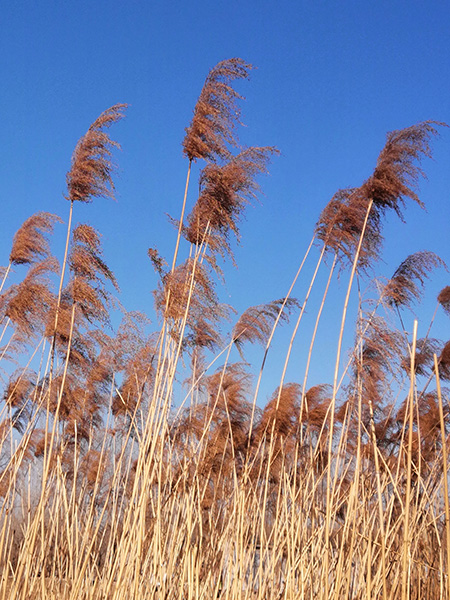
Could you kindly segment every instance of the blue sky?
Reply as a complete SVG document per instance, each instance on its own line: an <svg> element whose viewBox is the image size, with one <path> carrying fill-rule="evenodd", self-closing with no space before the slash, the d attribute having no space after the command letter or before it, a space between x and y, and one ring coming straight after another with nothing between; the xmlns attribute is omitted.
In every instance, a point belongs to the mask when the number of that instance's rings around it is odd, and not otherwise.
<svg viewBox="0 0 450 600"><path fill-rule="evenodd" d="M170 259L176 237L165 215L179 216L187 166L180 145L208 70L219 61L236 55L257 66L249 81L236 86L245 96L241 141L249 145L276 145L282 153L272 161L269 177L261 179L261 203L249 208L242 226L242 245L235 249L238 270L226 267L226 285L220 296L239 310L285 295L308 243L321 210L338 188L360 185L371 173L387 132L428 119L450 122L450 3L442 1L382 0L377 2L335 1L217 1L213 2L135 1L23 1L4 3L0 25L1 95L0 198L3 206L0 245L0 264L7 262L12 236L26 217L39 210L54 212L66 220L65 177L76 142L101 111L118 102L130 103L126 119L111 131L123 147L118 156L117 203L102 199L76 207L75 222L89 222L102 232L105 258L115 273L122 289L121 300L127 309L146 311L153 319L151 291L158 282L145 252L155 245ZM418 250L432 250L449 262L450 130L444 130L434 145L435 162L423 162L429 179L421 184L421 197L427 206L427 213L411 205L406 212L406 225L390 214L386 224L384 253L373 274L389 276L407 255ZM335 283L318 352L337 342L336 324L347 275ZM425 331L439 290L450 282L444 270L434 273L424 304L418 310ZM448 319L439 318L434 335L448 339ZM301 358L293 360L289 378L302 379ZM275 356L285 355L287 340L285 332L275 346ZM307 286L306 274L295 292L301 298ZM195 202L195 173L189 197L190 206ZM62 226L55 236L56 253L63 236ZM316 378L328 377L328 371L316 366ZM275 381L280 362L272 361ZM413 315L405 316L411 326Z"/></svg>

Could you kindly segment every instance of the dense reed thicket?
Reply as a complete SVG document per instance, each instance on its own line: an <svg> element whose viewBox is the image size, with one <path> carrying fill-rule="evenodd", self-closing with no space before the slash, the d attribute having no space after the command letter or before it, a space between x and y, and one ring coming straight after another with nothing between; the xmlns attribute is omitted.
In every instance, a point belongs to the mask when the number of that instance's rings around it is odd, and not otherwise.
<svg viewBox="0 0 450 600"><path fill-rule="evenodd" d="M292 285L283 298L250 307L239 316L220 300L220 290L246 206L258 195L258 180L277 151L274 147L242 147L238 138L241 96L233 89L234 81L247 78L252 67L238 58L221 62L208 74L183 141L188 173L172 258L164 258L155 247L148 250L158 281L153 297L160 328L150 334L146 316L125 312L117 332L107 328L119 286L102 253L100 233L88 224L73 225L77 202L88 203L114 194L114 142L108 129L124 116L126 105L112 106L92 124L76 146L67 178L68 221L65 251L59 261L51 252L51 234L62 218L42 212L28 218L15 235L0 289L1 356L4 390L0 421L0 599L211 598L359 598L449 598L450 526L448 483L449 396L444 384L450 380L450 340L431 337L432 318L425 337L404 329L403 314L420 299L427 279L435 268L447 268L441 257L423 250L407 257L389 279L376 287L377 296L358 304L353 346L344 353L344 332L352 290L371 279L382 248L384 219L389 212L402 219L409 201L423 205L417 193L424 159L432 155L432 141L444 124L428 121L389 134L372 173L358 188L339 190L324 208ZM308 386L317 332L335 272L348 281L342 311L329 307L341 322L339 335L325 360L335 365L333 380ZM263 408L260 396L261 380L276 329L283 325L293 331L272 396ZM292 347L307 308L314 325L300 381L285 381ZM249 344L260 344L264 358L255 379L244 357ZM303 265L315 262L305 298L294 298L294 284L303 278ZM316 308L308 303L320 269L328 274L326 287ZM187 201L193 163L201 164L197 201L189 208ZM436 311L450 312L449 285L438 294ZM19 283L10 284L10 272L18 265L27 272ZM242 360L232 362L236 349Z"/></svg>

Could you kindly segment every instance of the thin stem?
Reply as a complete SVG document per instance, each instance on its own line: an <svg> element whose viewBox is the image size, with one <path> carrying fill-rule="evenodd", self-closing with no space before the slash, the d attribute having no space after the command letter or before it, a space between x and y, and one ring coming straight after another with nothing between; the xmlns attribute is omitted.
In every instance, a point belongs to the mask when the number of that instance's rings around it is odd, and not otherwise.
<svg viewBox="0 0 450 600"><path fill-rule="evenodd" d="M404 511L404 531L403 540L402 573L402 600L407 600L410 596L410 588L408 580L409 566L409 559L411 540L409 529L410 506L411 486L412 464L413 431L414 413L414 399L415 377L415 360L418 322L415 319L414 324L410 363L410 388L408 398L408 409L409 413L408 436L407 466L405 504Z"/></svg>
<svg viewBox="0 0 450 600"><path fill-rule="evenodd" d="M180 242L186 204L191 170L192 160L190 160L189 163L187 175L186 180L184 196L183 201L181 214L179 223L178 232L174 254L173 259L171 270L172 274L175 268L178 252Z"/></svg>
<svg viewBox="0 0 450 600"><path fill-rule="evenodd" d="M2 281L0 287L0 293L2 292L4 285L11 269L12 264L10 261L7 267L3 276Z"/></svg>
<svg viewBox="0 0 450 600"><path fill-rule="evenodd" d="M248 438L250 442L253 425L254 416L256 408L256 403L261 382L262 376L268 353L276 328L287 301L291 295L294 287L301 272L312 247L315 240L315 234L311 240L309 245L300 265L288 291L278 314L267 342L262 362L259 373L254 395L252 405L252 411L250 421Z"/></svg>
<svg viewBox="0 0 450 600"><path fill-rule="evenodd" d="M447 561L447 573L449 572L450 566L450 515L449 500L448 477L447 437L446 434L443 409L442 397L439 373L438 360L436 354L434 354L434 365L436 380L436 384L439 406L440 426L441 430L442 444L443 474L444 495L445 515L446 539ZM447 579L447 595L450 600L450 585Z"/></svg>
<svg viewBox="0 0 450 600"><path fill-rule="evenodd" d="M351 290L359 259L362 245L371 209L374 201L371 199L368 205L357 249L355 254L344 304L338 343L333 384L333 393L330 405L330 423L327 468L326 513L326 522L325 533L327 549L325 553L325 572L329 571L329 554L331 550L330 543L330 533L331 521L330 506L332 490L331 489L331 462L335 407L338 383L338 376L344 329ZM328 598L329 587L328 576L325 582L326 592L324 596Z"/></svg>

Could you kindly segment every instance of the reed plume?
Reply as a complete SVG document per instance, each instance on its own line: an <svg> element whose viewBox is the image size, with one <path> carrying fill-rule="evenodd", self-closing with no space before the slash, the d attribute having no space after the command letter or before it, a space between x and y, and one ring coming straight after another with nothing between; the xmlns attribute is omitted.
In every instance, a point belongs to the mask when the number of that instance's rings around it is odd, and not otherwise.
<svg viewBox="0 0 450 600"><path fill-rule="evenodd" d="M319 433L325 421L331 400L331 394L332 390L330 384L319 384L309 388L305 395L305 405L304 414L301 415L303 424L304 422L309 429L314 429Z"/></svg>
<svg viewBox="0 0 450 600"><path fill-rule="evenodd" d="M236 146L235 127L239 123L240 111L236 100L243 98L232 88L231 83L237 79L247 78L251 66L238 58L233 58L221 62L212 69L208 75L194 110L193 120L187 129L183 144L183 152L189 158L189 163L180 219L178 226L178 232L172 264L171 271L175 269L183 226L192 162L201 159L214 162L218 159L225 160L231 156L228 146Z"/></svg>
<svg viewBox="0 0 450 600"><path fill-rule="evenodd" d="M214 412L214 417L219 416L223 419L231 418L233 420L243 420L250 414L247 399L250 381L250 376L242 363L227 364L225 371L220 369L215 373L203 379L202 386L206 391L208 399L207 404Z"/></svg>
<svg viewBox="0 0 450 600"><path fill-rule="evenodd" d="M318 240L322 241L327 251L337 256L341 264L352 263L355 255L364 229L364 243L360 246L359 257L359 267L364 270L378 255L381 244L381 235L378 221L366 222L367 208L367 202L357 200L358 189L352 188L339 190L335 194L323 210L316 225L316 235Z"/></svg>
<svg viewBox="0 0 450 600"><path fill-rule="evenodd" d="M32 410L33 398L35 388L36 378L35 372L19 370L12 374L5 390L3 399L6 404L14 410L11 419L11 424L19 433L23 433L30 418Z"/></svg>
<svg viewBox="0 0 450 600"><path fill-rule="evenodd" d="M441 305L446 314L450 316L450 286L445 286L440 292L437 299L439 304Z"/></svg>
<svg viewBox="0 0 450 600"><path fill-rule="evenodd" d="M418 339L416 345L416 351L414 359L414 370L416 374L420 376L429 375L433 368L434 354L439 354L442 348L442 342L436 339L430 338L425 338L421 339ZM409 373L411 369L411 357L409 353L401 360L401 368L407 373Z"/></svg>
<svg viewBox="0 0 450 600"><path fill-rule="evenodd" d="M85 319L90 323L98 321L106 324L109 320L107 305L110 301L110 296L105 285L108 280L118 292L119 288L115 276L103 260L99 234L93 227L85 224L80 224L73 230L72 245L68 259L72 278L68 290L74 302L80 309Z"/></svg>
<svg viewBox="0 0 450 600"><path fill-rule="evenodd" d="M438 364L439 366L439 377L443 380L450 381L450 340L444 346L439 356Z"/></svg>
<svg viewBox="0 0 450 600"><path fill-rule="evenodd" d="M380 214L388 210L394 210L400 218L403 218L402 210L405 205L405 201L408 197L420 206L424 207L415 190L420 177L425 177L425 172L420 168L420 163L423 157L432 157L430 142L431 138L438 135L437 126L442 126L446 124L433 121L425 121L406 128L388 133L386 143L378 158L376 167L373 174L363 185L363 193L367 198L371 198L376 209Z"/></svg>
<svg viewBox="0 0 450 600"><path fill-rule="evenodd" d="M112 272L103 260L99 234L93 227L80 223L73 231L72 244L68 256L71 278L68 284L61 293L59 300L55 299L46 323L46 336L55 339L55 346L65 357L69 357L73 367L76 363L81 368L85 368L92 363L94 354L95 340L89 338L88 332L97 324L105 325L109 324L109 313L108 309L111 304L111 297L105 284L109 282L118 290L117 282Z"/></svg>
<svg viewBox="0 0 450 600"><path fill-rule="evenodd" d="M295 431L297 417L299 410L299 402L301 395L300 385L294 383L289 383L284 385L281 390L277 389L273 394L263 411L259 422L255 430L255 438L260 440L263 435L267 435L269 438L278 436L287 437Z"/></svg>
<svg viewBox="0 0 450 600"><path fill-rule="evenodd" d="M123 118L127 104L116 104L102 113L91 125L85 135L79 140L72 157L72 165L67 177L68 197L69 201L91 202L95 197L114 197L114 183L112 177L114 166L111 159L113 148L120 148L119 144L111 139L105 130Z"/></svg>
<svg viewBox="0 0 450 600"><path fill-rule="evenodd" d="M428 463L432 469L432 462L438 456L442 446L442 440L440 428L440 419L438 399L436 390L425 394L421 394L417 401L417 405L414 412L413 419L414 430L413 433L413 455L415 462L419 462L419 452L422 463L422 468L425 472ZM395 418L398 424L403 424L407 418L408 403L405 399L401 404L396 414ZM449 411L447 406L444 410L444 417L447 422L446 425L448 428L448 419ZM400 429L397 433L397 439L401 438L402 433Z"/></svg>
<svg viewBox="0 0 450 600"><path fill-rule="evenodd" d="M178 266L173 272L165 274L158 288L154 293L156 310L167 319L171 319L174 325L171 330L171 335L177 338L179 322L185 318L188 330L184 336L185 344L192 347L213 347L221 340L217 327L221 320L228 317L230 308L226 305L219 303L214 284L208 272L207 266L191 258Z"/></svg>
<svg viewBox="0 0 450 600"><path fill-rule="evenodd" d="M101 411L104 407L106 398L100 403L99 398L91 395L85 385L85 381L75 369L70 369L66 375L60 373L54 377L49 393L48 408L51 413L58 416L58 422L64 425L64 443L69 445L69 449L73 450L75 443L79 445L91 438L94 430L100 427L102 422ZM70 454L66 458L70 464Z"/></svg>
<svg viewBox="0 0 450 600"><path fill-rule="evenodd" d="M199 245L207 241L212 263L216 264L215 259L216 255L232 255L229 241L230 234L234 234L239 241L239 222L246 204L255 198L259 187L255 179L257 175L267 172L267 166L271 156L278 151L271 147L252 147L243 151L223 165L209 164L202 171L200 178L200 195L192 211L187 219L187 226L184 232L186 239L191 243Z"/></svg>
<svg viewBox="0 0 450 600"><path fill-rule="evenodd" d="M283 298L272 302L251 307L244 311L233 328L232 337L234 343L242 357L242 347L246 342L259 344L265 346L272 332L275 323L277 319L288 323L291 312L299 306L298 301L293 298Z"/></svg>
<svg viewBox="0 0 450 600"><path fill-rule="evenodd" d="M11 264L28 264L33 263L49 256L50 252L49 243L46 234L52 233L55 223L61 223L62 221L59 216L46 212L38 212L27 219L15 234L9 259Z"/></svg>
<svg viewBox="0 0 450 600"><path fill-rule="evenodd" d="M253 408L247 399L251 377L241 362L227 365L201 380L201 394L205 399L186 412L186 417L181 421L178 435L182 434L189 442L202 440L200 469L202 474L208 481L209 492L207 503L212 504L217 486L228 486L227 480L232 472L239 473L243 467L248 443L249 417ZM218 498L223 497L221 493Z"/></svg>
<svg viewBox="0 0 450 600"><path fill-rule="evenodd" d="M40 262L34 264L30 267L26 276L21 283L11 286L1 298L2 310L15 326L19 335L24 339L33 337L43 329L50 309L54 301L54 295L50 289L49 273L57 273L59 266L55 258L48 258Z"/></svg>
<svg viewBox="0 0 450 600"><path fill-rule="evenodd" d="M192 121L186 132L183 142L183 151L190 161L201 159L215 162L218 158L227 160L230 156L229 145L236 146L235 129L240 117L240 110L236 100L243 99L231 86L232 82L238 79L247 79L252 66L246 63L241 58L231 58L218 63L209 73L195 107Z"/></svg>
<svg viewBox="0 0 450 600"><path fill-rule="evenodd" d="M75 277L82 277L88 280L93 281L109 280L118 292L119 290L118 285L113 273L108 267L102 258L102 251L100 241L100 234L93 227L86 224L80 224L73 230L72 241L72 247L69 259L69 265Z"/></svg>
<svg viewBox="0 0 450 600"><path fill-rule="evenodd" d="M393 210L402 220L404 207L408 198L424 207L415 190L420 177L426 176L420 166L423 156L432 157L430 139L438 134L437 127L445 124L432 121L426 121L404 129L388 133L386 144L380 153L373 174L360 187L341 190L333 197L328 206L324 209L316 227L318 238L331 250L340 254L352 262L358 248L357 265L363 269L370 265L371 260L378 256L382 240L382 218L388 210Z"/></svg>
<svg viewBox="0 0 450 600"><path fill-rule="evenodd" d="M383 296L386 302L391 306L401 306L410 307L415 300L420 300L425 281L432 269L442 266L445 267L444 261L434 253L429 251L420 251L409 256L402 262L384 288L383 292Z"/></svg>
<svg viewBox="0 0 450 600"><path fill-rule="evenodd" d="M385 386L389 376L396 374L398 356L403 348L403 342L399 334L389 328L384 319L371 316L363 341L360 355L356 357L354 365L355 375L360 382L362 389L363 404L367 407L369 400L375 408L381 403L386 395Z"/></svg>
<svg viewBox="0 0 450 600"><path fill-rule="evenodd" d="M137 406L141 404L144 397L151 389L154 376L154 364L156 349L153 340L150 339L132 354L128 359L123 368L124 375L123 380L117 392L113 397L112 408L114 415L118 416L125 415L131 418L134 414Z"/></svg>

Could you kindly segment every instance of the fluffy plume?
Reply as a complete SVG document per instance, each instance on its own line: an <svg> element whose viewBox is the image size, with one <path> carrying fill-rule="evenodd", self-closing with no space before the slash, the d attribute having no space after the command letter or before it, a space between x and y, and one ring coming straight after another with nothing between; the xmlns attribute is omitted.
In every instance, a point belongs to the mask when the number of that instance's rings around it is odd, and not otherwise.
<svg viewBox="0 0 450 600"><path fill-rule="evenodd" d="M72 201L90 202L96 197L114 197L114 187L112 176L114 166L111 160L113 148L120 148L119 144L111 140L108 134L105 130L124 117L125 104L116 104L101 114L88 130L78 143L73 154L71 169L67 175L68 199Z"/></svg>
<svg viewBox="0 0 450 600"><path fill-rule="evenodd" d="M420 420L420 429L425 442L430 442L430 436L435 439L441 436L440 426L439 403L437 392L433 391L419 397L418 401L418 405ZM444 418L447 419L449 414L448 404L446 402L443 407L444 414Z"/></svg>
<svg viewBox="0 0 450 600"><path fill-rule="evenodd" d="M284 299L276 300L269 303L250 307L241 315L233 329L232 337L235 344L241 353L244 342L257 343L262 345L266 344L278 315L280 315L281 322L288 322L290 314L294 308L299 306L297 299Z"/></svg>
<svg viewBox="0 0 450 600"><path fill-rule="evenodd" d="M381 219L386 210L394 210L401 219L406 198L411 199L423 207L415 191L419 177L425 175L419 165L423 156L431 157L430 138L438 134L435 126L445 124L427 121L407 128L389 133L385 146L380 154L373 175L361 187L339 191L323 211L316 227L317 237L339 256L352 260L360 239L368 208L372 201L372 209L369 215L360 255L359 266L365 269L370 263L371 259L377 256L382 241L381 226Z"/></svg>
<svg viewBox="0 0 450 600"><path fill-rule="evenodd" d="M415 191L419 178L426 176L420 166L420 162L423 156L432 157L430 141L433 136L437 136L438 132L435 126L441 126L445 124L432 121L426 121L406 128L388 133L386 143L378 158L376 167L372 176L363 184L362 189L364 195L372 200L377 211L382 212L393 209L401 219L402 217L402 209L405 204L405 199L409 198L423 207L423 203L419 199Z"/></svg>
<svg viewBox="0 0 450 600"><path fill-rule="evenodd" d="M104 284L108 279L118 291L118 287L115 277L102 258L99 234L93 227L84 224L80 224L73 230L72 245L69 257L69 263L73 278L68 287L67 292L80 309L85 319L91 323L97 320L108 323L108 313L105 303L110 300Z"/></svg>
<svg viewBox="0 0 450 600"><path fill-rule="evenodd" d="M69 294L64 289L58 309L58 325L55 334L58 346L58 342L63 345L67 344L69 339L72 316L73 303ZM57 300L55 297L48 313L45 330L45 336L51 340L54 333L54 328L57 305Z"/></svg>
<svg viewBox="0 0 450 600"><path fill-rule="evenodd" d="M72 241L72 247L69 259L70 268L76 277L81 277L93 281L109 280L113 285L117 291L119 290L116 279L111 271L102 259L102 251L100 243L100 234L91 226L84 224L80 224L73 230Z"/></svg>
<svg viewBox="0 0 450 600"><path fill-rule="evenodd" d="M413 439L413 453L416 457L420 448L421 460L429 461L432 460L440 449L442 440L440 426L439 403L437 393L438 392L434 391L429 393L420 395L417 401L417 406L413 413L413 418L415 429ZM407 410L408 404L408 399L404 399L396 415L396 419L399 424L404 424L408 418ZM443 405L444 417L447 420L449 412L448 406ZM426 468L426 461L423 468Z"/></svg>
<svg viewBox="0 0 450 600"><path fill-rule="evenodd" d="M7 387L4 393L4 401L15 410L12 416L12 426L20 432L23 432L26 426L27 421L30 417L31 403L34 393L36 377L35 373L24 371L18 371L11 376Z"/></svg>
<svg viewBox="0 0 450 600"><path fill-rule="evenodd" d="M384 288L383 295L388 304L392 306L403 306L410 307L413 302L421 298L425 280L432 269L441 266L445 266L444 261L434 253L429 251L421 251L408 256L400 265Z"/></svg>
<svg viewBox="0 0 450 600"><path fill-rule="evenodd" d="M185 337L186 343L191 346L201 345L212 348L220 339L216 327L221 319L228 317L230 308L225 305L219 303L212 281L205 266L189 258L172 272L165 275L158 289L154 292L156 309L167 318L173 319L176 323L186 315L186 320L188 331ZM176 328L172 333L176 335Z"/></svg>
<svg viewBox="0 0 450 600"><path fill-rule="evenodd" d="M183 151L190 161L200 159L215 161L217 158L226 159L230 156L228 145L236 145L237 143L234 132L240 117L240 110L237 104L237 100L243 98L230 86L235 79L247 79L251 66L238 58L232 58L219 63L209 72L199 98L195 107L192 122L186 130L186 135L183 141Z"/></svg>
<svg viewBox="0 0 450 600"><path fill-rule="evenodd" d="M294 383L284 384L281 390L277 389L264 409L259 423L256 429L255 434L256 440L265 434L270 435L285 437L290 435L293 431L295 427L297 415L299 411L299 401L301 394L299 385Z"/></svg>
<svg viewBox="0 0 450 600"><path fill-rule="evenodd" d="M157 272L161 279L167 274L167 267L168 265L166 260L161 256L156 248L149 248L147 253L152 263L154 270Z"/></svg>
<svg viewBox="0 0 450 600"><path fill-rule="evenodd" d="M113 401L112 410L115 415L132 415L137 405L141 403L144 392L151 386L153 379L153 363L156 350L152 340L148 340L146 344L138 350L130 358L124 368L124 377L118 393L114 396Z"/></svg>
<svg viewBox="0 0 450 600"><path fill-rule="evenodd" d="M414 360L414 370L417 375L427 375L433 368L434 358L434 354L440 355L439 354L443 345L439 340L426 338L424 339L418 339L416 345L416 354ZM401 367L409 374L411 366L411 358L409 354L401 361Z"/></svg>
<svg viewBox="0 0 450 600"><path fill-rule="evenodd" d="M12 286L8 290L2 297L1 302L5 316L9 317L22 336L34 336L43 326L47 319L48 312L54 300L54 296L49 287L49 273L56 273L58 270L58 262L53 258L48 258L41 262L34 264L29 270L25 278L20 284Z"/></svg>
<svg viewBox="0 0 450 600"><path fill-rule="evenodd" d="M202 475L210 479L210 484L219 482L214 476L231 472L244 464L242 460L248 446L248 435L249 417L252 411L251 404L246 400L250 381L250 376L240 362L228 365L202 380L202 387L206 395L206 400L190 408L174 430L173 437L180 440L192 438L197 440L204 436L205 441L202 451L201 469Z"/></svg>
<svg viewBox="0 0 450 600"><path fill-rule="evenodd" d="M438 360L439 364L439 375L442 380L450 381L450 340L444 346Z"/></svg>
<svg viewBox="0 0 450 600"><path fill-rule="evenodd" d="M33 215L26 220L15 234L9 259L12 264L29 264L48 256L50 251L49 244L46 234L52 233L54 224L63 222L58 216L47 212L40 212Z"/></svg>
<svg viewBox="0 0 450 600"><path fill-rule="evenodd" d="M4 393L4 401L10 406L16 408L22 406L28 399L32 391L34 386L32 381L36 379L36 375L21 371L12 375L10 379L7 387Z"/></svg>
<svg viewBox="0 0 450 600"><path fill-rule="evenodd" d="M173 273L168 273L163 281L164 286L155 293L156 306L159 311L164 313L165 308L165 316L175 319L179 319L184 316L190 303L191 306L195 305L197 301L204 306L208 305L212 306L217 304L217 298L211 281L206 271L205 267L192 259L189 259L176 268ZM189 300L191 286L193 290Z"/></svg>
<svg viewBox="0 0 450 600"><path fill-rule="evenodd" d="M339 190L333 197L322 212L316 226L316 235L325 245L327 249L337 254L341 262L352 262L362 234L367 211L368 201L361 198L359 189L348 188L350 189ZM379 221L374 218L368 222L360 252L359 264L361 268L366 268L371 262L378 255L382 239L380 231Z"/></svg>
<svg viewBox="0 0 450 600"><path fill-rule="evenodd" d="M90 438L92 430L101 423L101 418L99 414L103 406L98 403L98 399L90 395L82 379L76 373L68 372L64 380L62 374L55 377L50 391L49 410L54 413L59 402L59 418L65 423L64 436L67 442L77 439L78 443L82 441Z"/></svg>
<svg viewBox="0 0 450 600"><path fill-rule="evenodd" d="M367 408L370 400L375 410L381 405L386 393L387 378L395 373L398 362L398 358L403 349L403 341L399 334L390 330L385 321L380 317L371 316L360 352L354 359L354 375L357 381L355 386L356 394L361 390L363 403L364 421L368 416ZM362 320L362 328L366 329L366 322Z"/></svg>
<svg viewBox="0 0 450 600"><path fill-rule="evenodd" d="M54 302L48 314L46 324L45 335L51 340L55 335L55 344L57 349L63 360L67 360L67 354L70 349L69 362L71 372L76 372L81 379L86 374L95 358L95 349L96 345L95 340L91 338L88 332L83 333L83 327L86 323L83 312L78 310L73 298L73 287L70 283L63 292L58 309L58 320L56 333L54 329L55 322L56 300ZM89 314L93 315L92 307Z"/></svg>
<svg viewBox="0 0 450 600"><path fill-rule="evenodd" d="M91 487L95 485L101 478L105 468L105 458L98 450L91 449L83 456L80 466L80 472L86 479L88 486Z"/></svg>
<svg viewBox="0 0 450 600"><path fill-rule="evenodd" d="M200 195L191 213L188 217L185 235L189 242L199 245L207 237L209 249L213 255L218 254L222 255L231 254L229 243L230 232L234 233L239 239L239 229L238 224L246 204L256 197L259 187L255 180L256 175L267 172L267 165L271 156L276 150L271 147L254 147L245 150L224 165L209 164L203 169L200 179Z"/></svg>
<svg viewBox="0 0 450 600"><path fill-rule="evenodd" d="M208 394L208 404L212 409L225 418L227 414L234 419L238 418L240 419L250 414L251 409L246 401L250 380L250 376L241 363L234 363L227 366L225 370L221 368L214 374L204 378L204 385Z"/></svg>
<svg viewBox="0 0 450 600"><path fill-rule="evenodd" d="M439 303L442 307L445 312L450 316L450 286L445 286L440 292L437 299Z"/></svg>
<svg viewBox="0 0 450 600"><path fill-rule="evenodd" d="M312 387L305 393L305 409L302 418L306 421L307 425L320 430L324 423L331 400L332 392L332 387L328 384L320 384Z"/></svg>

